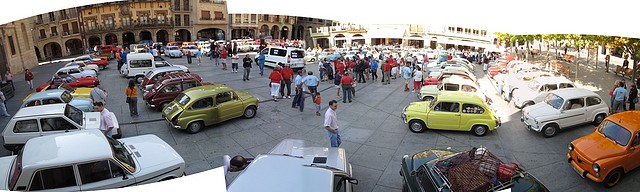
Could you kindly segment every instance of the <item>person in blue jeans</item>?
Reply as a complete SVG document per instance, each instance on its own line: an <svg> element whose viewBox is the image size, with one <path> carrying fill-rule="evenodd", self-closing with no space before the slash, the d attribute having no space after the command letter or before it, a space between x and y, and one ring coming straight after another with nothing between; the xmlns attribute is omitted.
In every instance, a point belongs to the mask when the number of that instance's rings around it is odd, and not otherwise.
<svg viewBox="0 0 640 192"><path fill-rule="evenodd" d="M257 59L258 59L257 63L259 64L260 74L262 77L264 73L265 56L264 53L260 52L260 53Z"/></svg>
<svg viewBox="0 0 640 192"><path fill-rule="evenodd" d="M297 75L298 74L295 78L294 82L295 90L296 93L292 102L292 108L295 108L299 106L300 113L301 112L303 112L304 107L304 103L305 97L304 99L303 84L303 79L305 79L301 76L304 74L304 70L301 70L297 71Z"/></svg>
<svg viewBox="0 0 640 192"><path fill-rule="evenodd" d="M308 88L308 90L312 97L312 100L315 101L315 99L317 91L317 87L320 81L318 77L314 76L312 71L309 71L307 76L302 80L304 83Z"/></svg>
<svg viewBox="0 0 640 192"><path fill-rule="evenodd" d="M337 120L336 111L338 106L338 102L335 100L331 100L329 103L329 109L325 112L324 123L324 127L327 131L327 134L329 138L331 147L339 147L341 143L341 140L339 132L339 128Z"/></svg>
<svg viewBox="0 0 640 192"><path fill-rule="evenodd" d="M617 113L619 109L625 105L625 102L627 98L628 93L626 89L624 88L625 86L624 82L619 82L618 87L614 90L613 94L613 98L614 98L612 106L613 106L612 111L612 113Z"/></svg>

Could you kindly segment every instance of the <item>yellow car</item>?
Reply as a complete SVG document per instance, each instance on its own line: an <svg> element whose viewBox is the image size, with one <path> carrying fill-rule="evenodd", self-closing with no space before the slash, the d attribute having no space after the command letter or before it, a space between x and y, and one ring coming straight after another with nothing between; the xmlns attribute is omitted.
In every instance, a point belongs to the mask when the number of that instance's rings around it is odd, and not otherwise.
<svg viewBox="0 0 640 192"><path fill-rule="evenodd" d="M430 101L413 102L403 109L402 116L404 122L408 124L410 131L417 133L423 132L427 129L451 130L460 131L470 131L477 136L484 136L488 131L492 131L501 125L500 119L495 116L493 109L486 105L480 97L473 93L459 92L441 92L434 100Z"/></svg>

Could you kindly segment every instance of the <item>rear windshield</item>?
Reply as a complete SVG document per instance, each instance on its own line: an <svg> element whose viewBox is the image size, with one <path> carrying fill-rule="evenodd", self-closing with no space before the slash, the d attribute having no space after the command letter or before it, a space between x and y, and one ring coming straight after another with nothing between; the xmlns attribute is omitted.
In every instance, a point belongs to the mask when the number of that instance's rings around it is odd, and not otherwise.
<svg viewBox="0 0 640 192"><path fill-rule="evenodd" d="M176 97L175 101L181 105L184 106L190 101L190 97L183 93L182 93Z"/></svg>
<svg viewBox="0 0 640 192"><path fill-rule="evenodd" d="M282 49L273 48L271 49L270 50L269 56L270 55L274 55L278 56L285 57L287 53L286 54L286 50Z"/></svg>
<svg viewBox="0 0 640 192"><path fill-rule="evenodd" d="M152 61L150 60L131 60L129 63L131 68L150 67L152 67Z"/></svg>
<svg viewBox="0 0 640 192"><path fill-rule="evenodd" d="M304 51L297 50L293 50L292 52L291 50L291 58L304 58Z"/></svg>

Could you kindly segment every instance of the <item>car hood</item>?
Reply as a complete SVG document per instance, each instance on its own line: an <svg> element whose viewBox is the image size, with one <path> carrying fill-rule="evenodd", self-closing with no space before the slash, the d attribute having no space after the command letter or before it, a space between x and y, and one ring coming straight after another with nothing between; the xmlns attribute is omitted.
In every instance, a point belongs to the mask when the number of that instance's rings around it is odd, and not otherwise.
<svg viewBox="0 0 640 192"><path fill-rule="evenodd" d="M571 143L574 145L574 149L578 152L590 162L594 162L598 160L621 155L625 154L625 148L621 146L607 138L604 138L604 136L597 132L592 133L579 139L577 139Z"/></svg>
<svg viewBox="0 0 640 192"><path fill-rule="evenodd" d="M84 77L89 76L94 77L96 76L96 72L92 70L83 70L81 73L83 78Z"/></svg>
<svg viewBox="0 0 640 192"><path fill-rule="evenodd" d="M173 101L163 109L163 114L168 120L172 120L173 119L184 110L182 106L180 106L177 102Z"/></svg>
<svg viewBox="0 0 640 192"><path fill-rule="evenodd" d="M93 103L91 99L85 98L73 98L70 102L69 104L77 108L86 109L90 109L88 110L93 111Z"/></svg>
<svg viewBox="0 0 640 192"><path fill-rule="evenodd" d="M530 106L523 109L522 112L530 117L535 118L540 118L540 117L557 115L560 113L558 109L556 109L549 105L545 103L537 103L535 104Z"/></svg>
<svg viewBox="0 0 640 192"><path fill-rule="evenodd" d="M165 50L165 53L176 53L177 54L182 52L179 50Z"/></svg>
<svg viewBox="0 0 640 192"><path fill-rule="evenodd" d="M178 162L184 165L184 160L171 146L161 139L154 135L149 134L121 139L119 141L123 143L127 146L130 151L137 161L141 170L148 170L152 171L154 166L162 166L167 163L174 162Z"/></svg>
<svg viewBox="0 0 640 192"><path fill-rule="evenodd" d="M188 70L188 68L186 66L182 65L173 65L171 66L178 67L183 70Z"/></svg>
<svg viewBox="0 0 640 192"><path fill-rule="evenodd" d="M0 158L0 190L8 190L8 182L12 165L13 165L13 161L15 160L16 156L6 156L8 157L4 157Z"/></svg>
<svg viewBox="0 0 640 192"><path fill-rule="evenodd" d="M428 107L431 102L432 101L420 101L418 102L413 102L409 104L406 108L406 111L411 111L426 112L428 109Z"/></svg>
<svg viewBox="0 0 640 192"><path fill-rule="evenodd" d="M236 91L236 92L241 100L244 101L249 99L254 98L254 96L247 92L241 91Z"/></svg>

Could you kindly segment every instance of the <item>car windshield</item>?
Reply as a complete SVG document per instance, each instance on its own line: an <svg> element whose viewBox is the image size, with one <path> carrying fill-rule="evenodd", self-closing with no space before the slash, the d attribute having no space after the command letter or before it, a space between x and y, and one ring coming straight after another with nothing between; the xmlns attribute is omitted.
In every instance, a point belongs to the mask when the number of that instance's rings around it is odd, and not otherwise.
<svg viewBox="0 0 640 192"><path fill-rule="evenodd" d="M73 82L77 80L78 79L73 76L70 75L63 78L64 82L69 83Z"/></svg>
<svg viewBox="0 0 640 192"><path fill-rule="evenodd" d="M12 167L9 180L8 186L8 190L15 190L14 188L16 185L22 170L22 151L24 150L20 150L17 155Z"/></svg>
<svg viewBox="0 0 640 192"><path fill-rule="evenodd" d="M66 103L70 103L73 98L73 97L69 92L65 91L61 94L60 98Z"/></svg>
<svg viewBox="0 0 640 192"><path fill-rule="evenodd" d="M598 127L598 131L606 137L612 140L618 144L622 146L626 146L628 143L631 137L631 132L625 128L609 120L606 121L605 121Z"/></svg>
<svg viewBox="0 0 640 192"><path fill-rule="evenodd" d="M134 161L132 157L125 147L125 145L119 141L110 137L106 137L112 150L114 158L132 173L135 172L136 166Z"/></svg>
<svg viewBox="0 0 640 192"><path fill-rule="evenodd" d="M178 50L178 47L167 47L168 50Z"/></svg>
<svg viewBox="0 0 640 192"><path fill-rule="evenodd" d="M183 93L182 93L176 97L175 101L181 105L183 106L185 105L190 101L190 97Z"/></svg>
<svg viewBox="0 0 640 192"><path fill-rule="evenodd" d="M72 106L67 104L65 110L65 116L73 121L78 124L78 125L83 126L83 112L80 110Z"/></svg>
<svg viewBox="0 0 640 192"><path fill-rule="evenodd" d="M549 105L556 109L560 109L564 101L564 99L557 95L552 93L549 93L545 98L544 102Z"/></svg>

